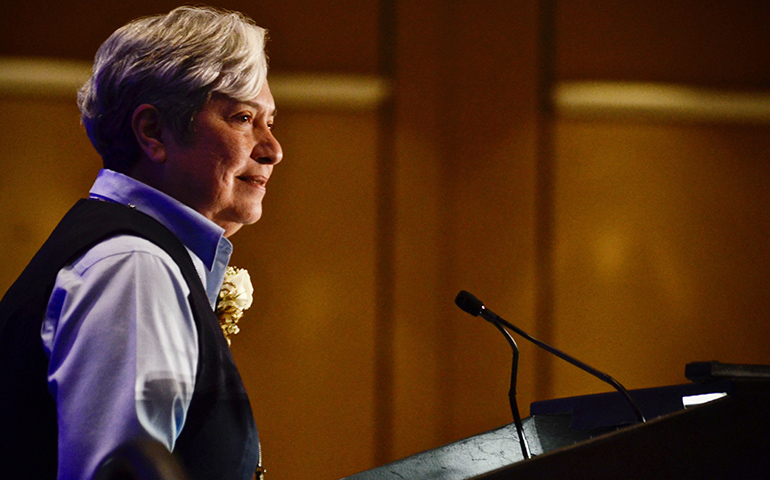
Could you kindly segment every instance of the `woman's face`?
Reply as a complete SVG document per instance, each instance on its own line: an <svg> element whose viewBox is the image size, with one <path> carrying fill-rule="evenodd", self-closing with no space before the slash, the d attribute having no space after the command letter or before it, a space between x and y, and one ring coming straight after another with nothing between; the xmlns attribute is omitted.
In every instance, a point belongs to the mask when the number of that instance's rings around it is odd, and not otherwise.
<svg viewBox="0 0 770 480"><path fill-rule="evenodd" d="M249 101L241 102L223 95L214 95L195 118L193 126L192 140L186 143L166 142L167 179L174 182L168 193L194 209L225 229L225 236L233 235L242 225L254 223L260 219L262 212L262 200L266 192L266 185L274 166L282 160L282 149L272 132L275 115L275 103L266 82L259 94Z"/></svg>

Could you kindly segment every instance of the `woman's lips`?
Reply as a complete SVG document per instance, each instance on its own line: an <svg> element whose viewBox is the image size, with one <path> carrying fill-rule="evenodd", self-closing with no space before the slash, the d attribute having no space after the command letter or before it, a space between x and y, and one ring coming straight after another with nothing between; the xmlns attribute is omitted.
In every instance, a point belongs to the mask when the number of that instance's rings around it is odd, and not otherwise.
<svg viewBox="0 0 770 480"><path fill-rule="evenodd" d="M267 177L260 175L256 175L252 176L248 175L238 176L237 178L242 181L253 186L265 190L268 179Z"/></svg>

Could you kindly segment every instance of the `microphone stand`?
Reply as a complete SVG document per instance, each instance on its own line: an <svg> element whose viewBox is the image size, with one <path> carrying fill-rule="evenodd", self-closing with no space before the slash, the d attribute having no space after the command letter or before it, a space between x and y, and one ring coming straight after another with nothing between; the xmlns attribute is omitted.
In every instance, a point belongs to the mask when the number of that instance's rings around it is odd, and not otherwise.
<svg viewBox="0 0 770 480"><path fill-rule="evenodd" d="M513 353L511 375L509 394L509 402L517 432L523 457L525 460L531 458L530 450L524 433L523 426L518 407L516 397L517 374L518 368L519 350L515 341L508 331L502 325L497 322L492 322L503 334L510 345Z"/></svg>

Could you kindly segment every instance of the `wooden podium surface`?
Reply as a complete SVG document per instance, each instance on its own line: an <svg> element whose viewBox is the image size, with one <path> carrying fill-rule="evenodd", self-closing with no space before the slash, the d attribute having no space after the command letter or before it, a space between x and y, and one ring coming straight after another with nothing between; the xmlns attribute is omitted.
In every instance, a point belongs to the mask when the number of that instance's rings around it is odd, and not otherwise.
<svg viewBox="0 0 770 480"><path fill-rule="evenodd" d="M520 449L515 428L512 424L347 477L346 480L437 479L447 480L560 479L755 479L770 478L770 381L725 381L631 391L632 395L649 419L646 423L632 425L633 414L616 393L567 398L532 404L532 415L524 420L524 429L533 457L525 460ZM681 397L721 391L728 395L717 400L684 409Z"/></svg>
<svg viewBox="0 0 770 480"><path fill-rule="evenodd" d="M735 479L757 479L770 478L770 393L764 392L736 393L710 403L690 408L604 435L481 475L475 478L488 480L545 478L550 479Z"/></svg>

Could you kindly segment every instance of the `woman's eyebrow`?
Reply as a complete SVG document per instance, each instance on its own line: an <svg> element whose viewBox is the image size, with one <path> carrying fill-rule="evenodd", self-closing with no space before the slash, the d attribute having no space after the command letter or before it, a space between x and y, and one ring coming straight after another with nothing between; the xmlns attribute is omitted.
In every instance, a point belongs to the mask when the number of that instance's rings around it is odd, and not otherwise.
<svg viewBox="0 0 770 480"><path fill-rule="evenodd" d="M240 102L251 107L255 109L256 110L262 111L266 108L264 106L258 103L251 101L244 101ZM275 117L277 114L277 109L273 107L273 111L268 112L269 116Z"/></svg>

